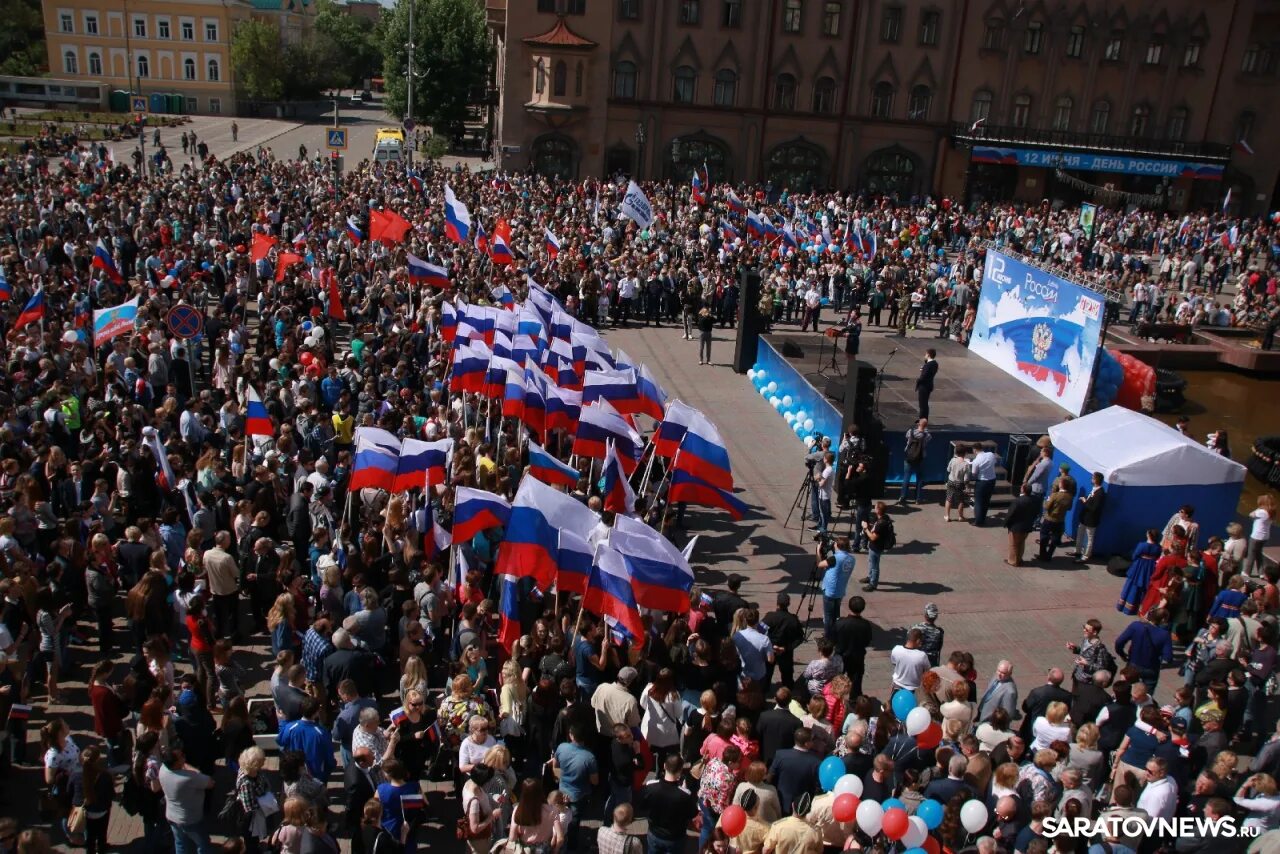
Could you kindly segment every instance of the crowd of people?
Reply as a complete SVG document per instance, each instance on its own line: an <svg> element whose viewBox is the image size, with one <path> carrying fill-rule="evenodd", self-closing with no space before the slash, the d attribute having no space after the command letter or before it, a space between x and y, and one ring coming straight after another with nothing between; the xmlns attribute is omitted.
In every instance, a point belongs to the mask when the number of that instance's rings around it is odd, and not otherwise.
<svg viewBox="0 0 1280 854"><path fill-rule="evenodd" d="M862 685L871 632L861 596L846 600L850 543L836 541L828 618L810 662L795 661L806 634L783 592L769 610L740 596L741 575L717 591L695 585L687 611L646 613L644 637L623 636L571 596L521 583L518 639L509 651L499 642L498 527L440 552L423 514L447 528L458 486L513 496L528 465L516 422L493 414L483 396L449 391L444 301L500 305L539 282L575 318L601 328L640 323L705 335L736 321L740 267L760 265L771 319L817 323L825 306L907 328L940 316L938 334L964 336L988 239L1120 289L1155 284L1166 305L1233 287L1254 317L1275 316L1271 222L1200 217L1188 231L1170 214L1100 211L1090 237L1050 205L975 205L738 187L737 193L802 234L795 248L728 236L720 221L737 221L724 186L696 205L686 185L646 184L658 220L645 230L618 216L621 186L363 163L339 176L325 159L282 161L263 149L138 172L97 148L50 157L34 149L0 162L3 373L0 377L0 707L11 761L43 765L41 811L55 824L49 836L0 819L0 850L42 854L53 840L105 851L113 808L141 818L146 849L208 854L215 829L229 852L410 854L440 816L457 816L443 844L471 850L657 852L698 851L789 852L888 847L918 834L899 827L897 808L922 820L925 850L1086 851L1085 840L1044 838L1046 818L1067 815L1236 815L1260 829L1277 826L1279 742L1268 740L1242 775L1237 751L1269 735L1268 680L1256 665L1274 656L1275 585L1253 598L1236 575L1221 585L1246 597L1224 623L1187 624L1189 683L1165 709L1154 704L1148 670L1172 572L1147 580L1160 596L1117 663L1090 619L1076 648L1070 690L1058 668L1020 703L1008 661L982 677L972 654L945 648L935 605L892 653L893 685ZM424 495L350 489L356 429L376 425L402 438L455 439L448 481ZM446 181L489 234L508 232L512 264L453 238L442 203ZM661 468L636 499L637 515L676 538L684 514L667 514ZM138 297L137 325L98 345L92 315ZM547 450L580 469L574 496L600 509L592 463L548 436ZM370 239L371 211L395 211L413 227L388 241ZM166 318L181 302L203 311L203 329L178 338ZM428 286L412 273L410 255L447 269L449 287ZM246 434L251 395L262 395L272 436ZM1112 837L1106 851L1155 851L1172 840ZM1243 689L1254 700L1248 728L1227 729ZM93 733L70 730L74 708L92 708ZM852 232L877 234L874 253L844 244ZM883 812L848 819L848 793ZM1230 224L1241 228L1233 249L1216 237ZM857 784L830 779L833 757ZM1202 652L1230 643L1224 664ZM1206 838L1190 850L1229 850Z"/></svg>

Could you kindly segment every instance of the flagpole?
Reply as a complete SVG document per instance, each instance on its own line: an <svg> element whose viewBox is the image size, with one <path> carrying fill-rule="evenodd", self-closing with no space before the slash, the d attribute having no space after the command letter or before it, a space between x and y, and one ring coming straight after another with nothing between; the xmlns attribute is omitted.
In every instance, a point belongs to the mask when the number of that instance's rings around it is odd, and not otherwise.
<svg viewBox="0 0 1280 854"><path fill-rule="evenodd" d="M639 490L639 495L644 495L649 483L654 462L657 456L655 448L652 454L651 452Z"/></svg>
<svg viewBox="0 0 1280 854"><path fill-rule="evenodd" d="M663 483L667 481L674 471L679 457L680 450L678 447L671 464L666 471L655 492L655 496L660 493ZM665 503L659 532L665 536L665 523L671 504L669 496Z"/></svg>

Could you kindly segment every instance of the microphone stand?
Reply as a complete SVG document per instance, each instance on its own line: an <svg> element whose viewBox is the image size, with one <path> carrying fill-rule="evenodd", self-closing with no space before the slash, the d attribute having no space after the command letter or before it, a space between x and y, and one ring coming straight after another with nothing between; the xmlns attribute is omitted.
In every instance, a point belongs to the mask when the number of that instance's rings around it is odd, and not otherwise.
<svg viewBox="0 0 1280 854"><path fill-rule="evenodd" d="M887 367L900 348L894 347L881 366L877 373L876 380L876 389L873 402L873 410L878 418L879 414L879 400L883 382L884 375Z"/></svg>

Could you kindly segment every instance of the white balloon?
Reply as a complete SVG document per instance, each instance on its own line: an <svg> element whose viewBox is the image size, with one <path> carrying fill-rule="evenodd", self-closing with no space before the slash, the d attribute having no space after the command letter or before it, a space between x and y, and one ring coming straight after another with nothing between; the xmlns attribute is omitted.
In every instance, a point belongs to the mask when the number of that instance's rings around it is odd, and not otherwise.
<svg viewBox="0 0 1280 854"><path fill-rule="evenodd" d="M770 381L767 386L768 390L770 394L776 393L778 389L777 381Z"/></svg>
<svg viewBox="0 0 1280 854"><path fill-rule="evenodd" d="M784 414L784 419L788 425L794 424L795 419L795 415L789 411Z"/></svg>
<svg viewBox="0 0 1280 854"><path fill-rule="evenodd" d="M854 774L845 774L839 778L833 791L836 796L847 793L855 796L861 798L863 791L863 784L860 778ZM812 443L812 437L810 437L807 444Z"/></svg>
<svg viewBox="0 0 1280 854"><path fill-rule="evenodd" d="M752 368L753 369L748 369L747 374L749 380L754 380L756 376L756 370Z"/></svg>
<svg viewBox="0 0 1280 854"><path fill-rule="evenodd" d="M988 821L988 810L985 804L978 800L970 800L963 805L961 811L961 823L969 833L978 833L985 827Z"/></svg>
<svg viewBox="0 0 1280 854"><path fill-rule="evenodd" d="M807 449L808 448L812 448L814 441L813 436L807 436L802 438Z"/></svg>
<svg viewBox="0 0 1280 854"><path fill-rule="evenodd" d="M797 419L803 422L807 417L807 413L803 410L799 410L796 414Z"/></svg>
<svg viewBox="0 0 1280 854"><path fill-rule="evenodd" d="M304 339L303 343L305 347L312 348L316 346L317 342L314 337L309 336Z"/></svg>
<svg viewBox="0 0 1280 854"><path fill-rule="evenodd" d="M915 736L925 731L928 727L931 721L931 716L927 708L918 706L910 711L906 717L905 722L905 727L908 735Z"/></svg>
<svg viewBox="0 0 1280 854"><path fill-rule="evenodd" d="M323 327L315 326L312 331L312 335L318 340L322 340L325 336L325 331Z"/></svg>
<svg viewBox="0 0 1280 854"><path fill-rule="evenodd" d="M859 805L856 814L856 820L860 829L869 836L875 837L880 832L883 820L884 810L880 804L872 800L862 800Z"/></svg>
<svg viewBox="0 0 1280 854"><path fill-rule="evenodd" d="M911 816L909 819L909 826L907 831L900 840L908 849L922 847L928 835L928 829L923 819L917 816Z"/></svg>
<svg viewBox="0 0 1280 854"><path fill-rule="evenodd" d="M785 407L789 408L793 405L794 401L791 395L786 395L783 399L783 403Z"/></svg>
<svg viewBox="0 0 1280 854"><path fill-rule="evenodd" d="M806 431L812 431L815 426L815 422L810 418L803 421L803 426Z"/></svg>
<svg viewBox="0 0 1280 854"><path fill-rule="evenodd" d="M781 410L781 400L775 396L770 399L770 403L775 410Z"/></svg>
<svg viewBox="0 0 1280 854"><path fill-rule="evenodd" d="M279 370L280 366L280 362L279 359L274 358L269 361L269 366L274 370Z"/></svg>
<svg viewBox="0 0 1280 854"><path fill-rule="evenodd" d="M760 394L767 400L770 395L768 387L762 384L759 388Z"/></svg>
<svg viewBox="0 0 1280 854"><path fill-rule="evenodd" d="M756 379L764 381L767 375L765 370L761 369L756 372Z"/></svg>

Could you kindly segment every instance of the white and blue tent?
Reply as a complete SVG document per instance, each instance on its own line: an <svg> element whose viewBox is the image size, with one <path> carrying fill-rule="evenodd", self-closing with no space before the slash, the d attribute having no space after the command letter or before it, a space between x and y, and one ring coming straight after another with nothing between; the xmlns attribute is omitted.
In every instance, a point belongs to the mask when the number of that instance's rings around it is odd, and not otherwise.
<svg viewBox="0 0 1280 854"><path fill-rule="evenodd" d="M1107 497L1093 552L1096 557L1130 553L1149 528L1162 528L1181 505L1192 505L1201 530L1200 543L1202 548L1210 535L1223 535L1226 525L1235 519L1246 470L1243 465L1221 456L1152 417L1117 406L1112 407L1048 428L1054 451L1054 477L1059 463L1067 463L1079 489L1088 492L1092 472L1102 472ZM1067 534L1074 534L1080 504L1077 500L1067 518Z"/></svg>

